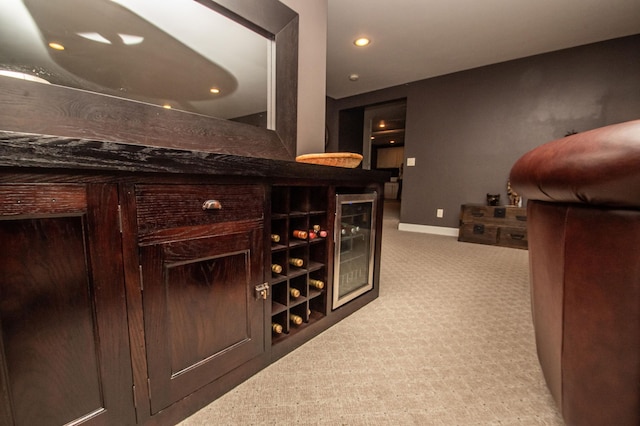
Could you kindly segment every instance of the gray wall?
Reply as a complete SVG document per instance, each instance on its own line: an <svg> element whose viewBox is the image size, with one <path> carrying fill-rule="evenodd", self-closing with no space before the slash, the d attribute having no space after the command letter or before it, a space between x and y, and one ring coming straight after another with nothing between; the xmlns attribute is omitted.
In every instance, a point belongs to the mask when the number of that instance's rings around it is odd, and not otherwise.
<svg viewBox="0 0 640 426"><path fill-rule="evenodd" d="M401 223L457 228L460 205L466 203L484 203L486 193L500 193L504 204L507 199L506 184L511 166L522 154L543 143L562 137L570 130L583 131L609 124L640 118L640 35L636 35L488 66L329 102L327 114L329 131L337 135L337 111L404 97L407 101L405 157L416 157L416 167L405 167ZM444 208L444 219L435 218L437 208ZM338 141L330 140L329 149Z"/></svg>

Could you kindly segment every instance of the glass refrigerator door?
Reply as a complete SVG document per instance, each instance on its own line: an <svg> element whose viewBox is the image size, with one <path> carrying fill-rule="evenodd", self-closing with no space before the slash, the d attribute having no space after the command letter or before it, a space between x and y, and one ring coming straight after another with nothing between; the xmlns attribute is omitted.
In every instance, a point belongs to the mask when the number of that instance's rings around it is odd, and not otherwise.
<svg viewBox="0 0 640 426"><path fill-rule="evenodd" d="M375 231L376 193L370 194L337 194L337 207L335 227L335 240L336 244L334 268L333 293L333 310L359 296L373 288L373 274Z"/></svg>

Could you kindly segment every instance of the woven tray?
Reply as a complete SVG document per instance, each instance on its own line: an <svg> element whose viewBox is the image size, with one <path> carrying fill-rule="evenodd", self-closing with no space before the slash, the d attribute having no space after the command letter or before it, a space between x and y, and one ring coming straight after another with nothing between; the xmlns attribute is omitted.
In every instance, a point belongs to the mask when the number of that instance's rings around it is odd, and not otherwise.
<svg viewBox="0 0 640 426"><path fill-rule="evenodd" d="M318 153L316 154L307 154L296 157L296 161L300 162L320 165L350 168L354 168L358 166L364 157L356 153Z"/></svg>

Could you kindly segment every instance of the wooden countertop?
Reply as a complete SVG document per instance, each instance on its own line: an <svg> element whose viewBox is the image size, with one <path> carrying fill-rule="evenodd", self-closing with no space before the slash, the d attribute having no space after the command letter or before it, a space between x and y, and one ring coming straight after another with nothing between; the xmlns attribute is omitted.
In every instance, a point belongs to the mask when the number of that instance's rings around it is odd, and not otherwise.
<svg viewBox="0 0 640 426"><path fill-rule="evenodd" d="M387 172L324 166L287 161L246 157L193 150L174 149L117 142L4 131L0 131L0 168L31 168L75 170L79 169L111 172L170 173L275 178L302 178L354 183L388 182L389 176Z"/></svg>

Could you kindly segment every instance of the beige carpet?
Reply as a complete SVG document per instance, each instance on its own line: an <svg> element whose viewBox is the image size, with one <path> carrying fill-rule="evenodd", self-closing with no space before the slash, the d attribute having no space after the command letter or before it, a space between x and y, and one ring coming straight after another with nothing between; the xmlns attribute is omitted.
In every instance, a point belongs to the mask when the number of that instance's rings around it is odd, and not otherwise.
<svg viewBox="0 0 640 426"><path fill-rule="evenodd" d="M398 210L396 203L385 206L380 298L259 373L184 421L182 425L468 425L563 425L544 382L535 353L529 301L527 251L457 242L455 238L397 231Z"/></svg>

